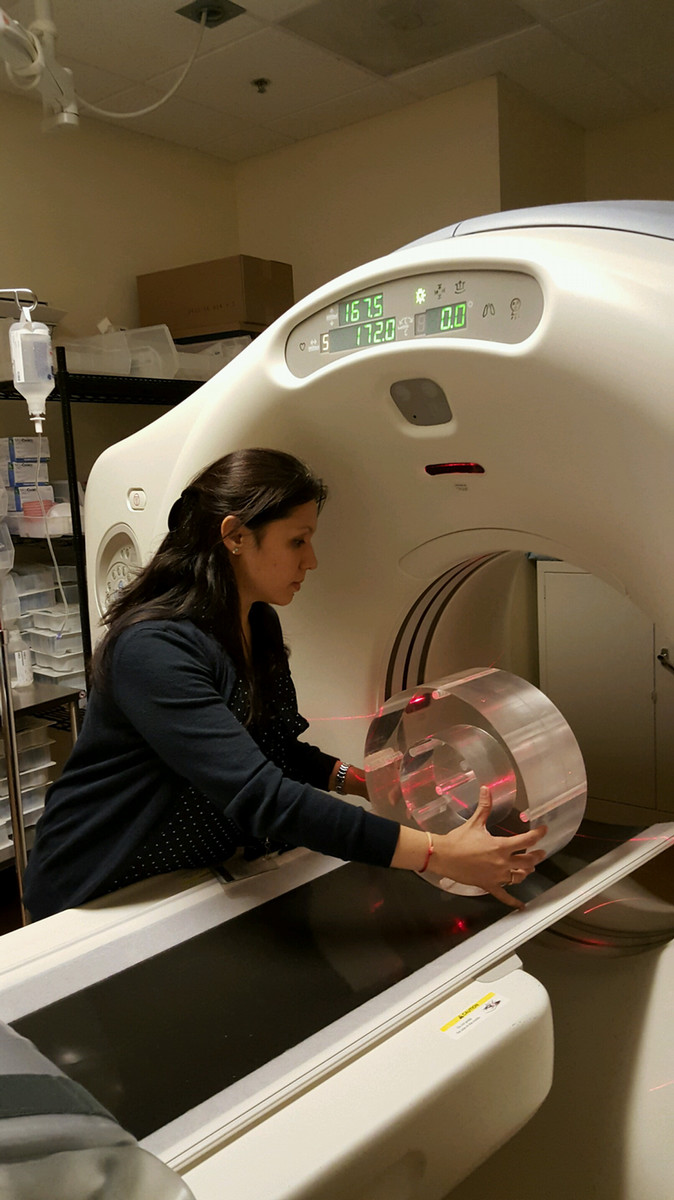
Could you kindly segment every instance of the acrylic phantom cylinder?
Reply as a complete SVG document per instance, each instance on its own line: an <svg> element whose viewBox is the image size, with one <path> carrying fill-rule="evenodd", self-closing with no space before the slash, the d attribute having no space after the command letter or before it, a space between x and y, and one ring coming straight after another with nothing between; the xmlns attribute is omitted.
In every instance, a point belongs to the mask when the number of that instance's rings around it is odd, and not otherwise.
<svg viewBox="0 0 674 1200"><path fill-rule="evenodd" d="M476 811L481 786L489 786L493 803L487 829L496 836L515 835L545 824L548 832L538 845L547 858L565 845L576 832L584 814L587 791L585 767L576 739L561 713L544 694L531 683L494 667L461 672L394 696L383 705L370 725L365 746L365 768L368 793L375 812L432 833L444 834L459 826ZM447 890L474 891L448 881L439 882Z"/></svg>

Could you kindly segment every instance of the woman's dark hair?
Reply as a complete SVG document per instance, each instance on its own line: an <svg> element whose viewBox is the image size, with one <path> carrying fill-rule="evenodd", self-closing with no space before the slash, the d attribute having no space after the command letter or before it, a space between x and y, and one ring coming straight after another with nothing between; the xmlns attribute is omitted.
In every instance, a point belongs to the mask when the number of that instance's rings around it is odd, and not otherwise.
<svg viewBox="0 0 674 1200"><path fill-rule="evenodd" d="M172 506L168 519L169 530L155 554L130 585L118 593L103 618L108 630L93 659L92 679L102 686L110 651L122 631L145 620L187 619L218 640L230 656L240 676L247 681L251 700L249 717L259 716L264 683L287 661L277 617L263 604L252 605L251 626L254 631L254 655L252 666L246 664L237 585L228 552L222 541L221 523L231 513L260 540L265 525L288 516L295 509L313 500L321 510L327 495L327 489L303 462L284 452L259 447L231 452L204 469L189 485Z"/></svg>

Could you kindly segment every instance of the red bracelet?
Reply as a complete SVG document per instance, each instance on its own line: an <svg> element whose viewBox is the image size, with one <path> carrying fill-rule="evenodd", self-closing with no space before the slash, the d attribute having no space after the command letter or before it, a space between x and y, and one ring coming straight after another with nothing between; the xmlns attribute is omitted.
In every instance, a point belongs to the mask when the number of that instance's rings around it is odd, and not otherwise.
<svg viewBox="0 0 674 1200"><path fill-rule="evenodd" d="M418 873L424 873L427 869L431 859L435 851L431 833L426 830L426 835L428 840L428 844L426 856L423 866L419 869Z"/></svg>

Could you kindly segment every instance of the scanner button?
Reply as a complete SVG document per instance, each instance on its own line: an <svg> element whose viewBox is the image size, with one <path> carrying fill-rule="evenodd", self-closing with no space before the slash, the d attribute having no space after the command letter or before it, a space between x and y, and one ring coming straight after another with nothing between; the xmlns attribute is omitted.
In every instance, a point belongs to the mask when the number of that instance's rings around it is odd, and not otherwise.
<svg viewBox="0 0 674 1200"><path fill-rule="evenodd" d="M135 488L128 491L128 503L130 508L135 511L139 511L145 509L147 501L146 493L141 489Z"/></svg>

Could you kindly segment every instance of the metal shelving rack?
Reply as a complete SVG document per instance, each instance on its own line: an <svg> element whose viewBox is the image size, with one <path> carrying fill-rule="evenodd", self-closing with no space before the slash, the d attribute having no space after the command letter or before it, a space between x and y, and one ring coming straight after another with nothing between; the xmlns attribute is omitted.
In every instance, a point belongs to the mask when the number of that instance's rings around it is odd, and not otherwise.
<svg viewBox="0 0 674 1200"><path fill-rule="evenodd" d="M83 529L81 524L77 477L77 468L71 406L76 403L133 404L172 406L181 402L202 385L199 381L152 379L72 374L68 371L64 347L56 347L55 392L47 399L47 404L59 403L64 444L73 528L72 539L67 539L74 552L82 626L82 637L86 664L90 659L92 646L89 616ZM19 771L15 714L20 711L26 713L47 712L56 724L69 729L74 744L77 735L80 692L66 691L57 685L37 684L13 693L10 686L5 633L0 626L0 706L2 722L2 736L6 760L13 847L0 852L0 862L14 856L21 901L23 898L23 876L27 860L27 840L24 826ZM0 382L0 399L25 402L11 382Z"/></svg>

